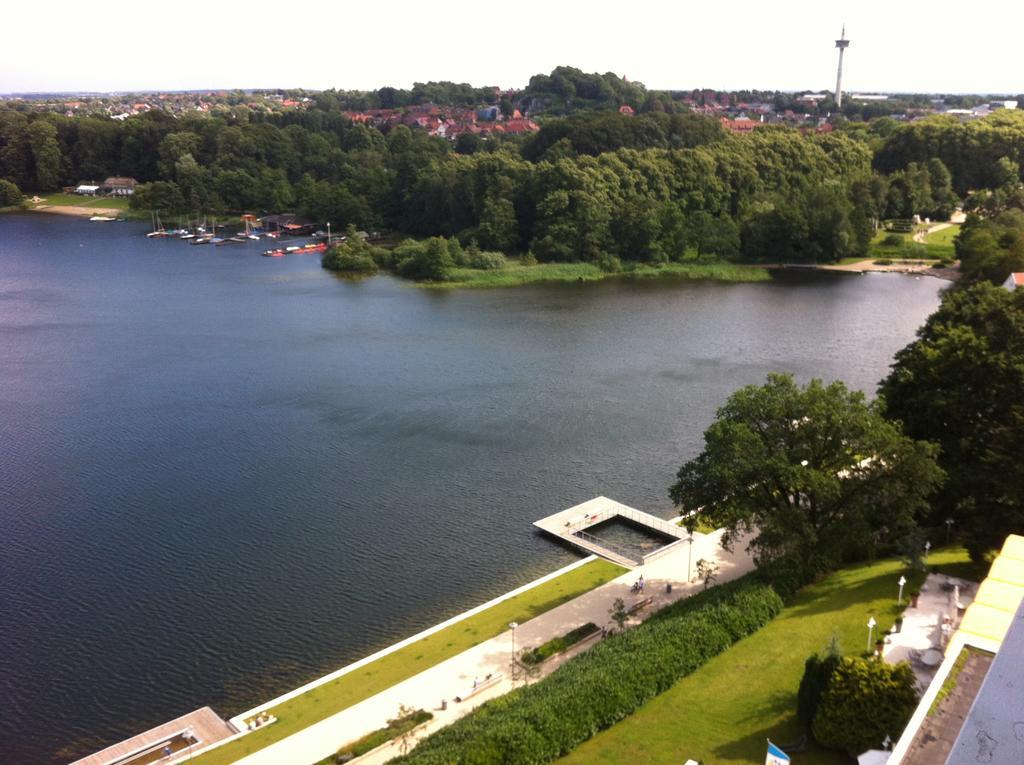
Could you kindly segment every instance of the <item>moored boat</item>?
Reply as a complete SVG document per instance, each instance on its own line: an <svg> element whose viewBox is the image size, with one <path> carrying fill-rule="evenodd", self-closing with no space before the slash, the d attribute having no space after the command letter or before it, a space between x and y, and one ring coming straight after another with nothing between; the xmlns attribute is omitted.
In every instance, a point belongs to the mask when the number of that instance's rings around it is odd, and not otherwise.
<svg viewBox="0 0 1024 765"><path fill-rule="evenodd" d="M302 254L321 253L326 251L327 247L326 243L310 243L303 245L294 245L283 248L278 248L264 251L262 254L268 257L281 257L285 255Z"/></svg>

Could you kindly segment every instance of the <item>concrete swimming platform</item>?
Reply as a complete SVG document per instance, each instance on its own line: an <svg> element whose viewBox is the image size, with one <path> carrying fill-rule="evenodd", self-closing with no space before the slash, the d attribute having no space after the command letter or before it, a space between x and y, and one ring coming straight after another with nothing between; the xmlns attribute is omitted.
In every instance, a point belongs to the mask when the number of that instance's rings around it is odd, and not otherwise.
<svg viewBox="0 0 1024 765"><path fill-rule="evenodd" d="M536 521L533 525L569 544L628 568L636 568L692 539L686 529L673 523L602 496L593 499ZM617 519L637 527L653 536L665 539L667 543L646 554L621 544L602 538L590 530L595 527Z"/></svg>
<svg viewBox="0 0 1024 765"><path fill-rule="evenodd" d="M147 765L175 761L192 754L212 744L237 735L239 731L221 718L209 707L203 707L194 711L75 761L70 765Z"/></svg>

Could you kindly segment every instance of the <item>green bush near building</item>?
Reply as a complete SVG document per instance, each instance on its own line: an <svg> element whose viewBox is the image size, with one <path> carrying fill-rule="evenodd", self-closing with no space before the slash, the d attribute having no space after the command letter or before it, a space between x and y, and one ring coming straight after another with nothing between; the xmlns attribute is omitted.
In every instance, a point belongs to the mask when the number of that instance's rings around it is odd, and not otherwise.
<svg viewBox="0 0 1024 765"><path fill-rule="evenodd" d="M846 656L839 660L834 668L822 695L811 726L812 735L819 744L828 748L843 750L853 755L878 746L887 737L894 741L898 739L917 706L916 678L908 663L889 664L876 658L865 658Z"/></svg>

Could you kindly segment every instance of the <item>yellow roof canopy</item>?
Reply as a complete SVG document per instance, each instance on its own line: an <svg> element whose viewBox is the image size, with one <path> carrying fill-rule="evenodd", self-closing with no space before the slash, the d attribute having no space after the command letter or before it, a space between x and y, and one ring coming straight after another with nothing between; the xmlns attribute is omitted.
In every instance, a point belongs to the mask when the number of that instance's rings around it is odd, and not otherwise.
<svg viewBox="0 0 1024 765"><path fill-rule="evenodd" d="M1014 585L1024 587L1024 560L1020 560L1000 555L996 558L991 567L989 573L988 578L997 580Z"/></svg>
<svg viewBox="0 0 1024 765"><path fill-rule="evenodd" d="M959 631L997 643L1001 643L1014 618L1014 614L1009 612L980 603L974 602L968 609L959 627Z"/></svg>
<svg viewBox="0 0 1024 765"><path fill-rule="evenodd" d="M1024 598L1024 587L988 577L980 586L973 602L978 603L1014 614Z"/></svg>
<svg viewBox="0 0 1024 765"><path fill-rule="evenodd" d="M1012 534L1007 537L1001 550L998 556L1024 561L1024 536Z"/></svg>

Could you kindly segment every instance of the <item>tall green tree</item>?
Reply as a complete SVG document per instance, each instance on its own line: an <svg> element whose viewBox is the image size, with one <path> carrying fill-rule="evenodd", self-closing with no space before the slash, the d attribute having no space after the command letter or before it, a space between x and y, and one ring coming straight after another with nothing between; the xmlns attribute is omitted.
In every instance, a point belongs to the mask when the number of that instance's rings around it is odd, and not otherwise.
<svg viewBox="0 0 1024 765"><path fill-rule="evenodd" d="M790 375L771 374L765 385L742 387L730 397L704 435L704 451L681 467L668 494L682 512L697 511L687 523L706 522L726 529L722 544L728 548L742 535L753 534L748 545L758 565L793 576L792 587L837 564L846 557L870 554L875 543L897 538L913 527L929 493L939 485L944 475L935 462L935 446L903 435L898 425L885 420L875 403L869 403L862 392L848 390L840 381L826 385L817 379L800 388Z"/></svg>
<svg viewBox="0 0 1024 765"><path fill-rule="evenodd" d="M939 462L950 478L935 498L931 523L936 526L951 516L966 537L966 545L973 558L982 560L989 551L999 548L1008 533L1024 533L1024 482L1020 477L1019 458L1024 452L1024 415L1021 411L1021 393L1024 389L1024 291L1009 292L994 286L984 284L946 291L940 307L918 332L918 339L897 353L890 375L881 383L880 390L887 416L899 421L908 435L940 444Z"/></svg>
<svg viewBox="0 0 1024 765"><path fill-rule="evenodd" d="M57 129L51 122L39 118L28 125L28 135L35 171L34 186L37 191L51 191L60 187L61 152L57 137Z"/></svg>

